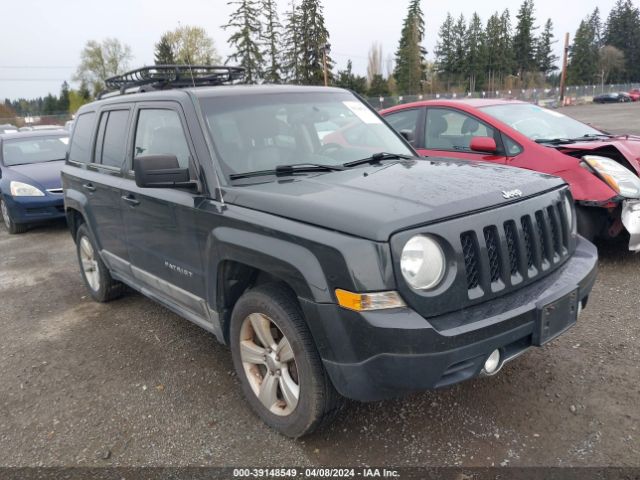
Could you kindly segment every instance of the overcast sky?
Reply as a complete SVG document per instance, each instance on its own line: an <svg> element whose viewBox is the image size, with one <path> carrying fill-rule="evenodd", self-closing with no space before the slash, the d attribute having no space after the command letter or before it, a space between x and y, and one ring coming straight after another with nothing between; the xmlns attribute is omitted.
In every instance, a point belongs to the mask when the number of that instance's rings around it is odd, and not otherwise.
<svg viewBox="0 0 640 480"><path fill-rule="evenodd" d="M87 40L115 37L131 46L133 54L132 68L153 63L154 44L163 32L175 28L179 23L204 27L213 39L219 52L225 57L230 52L226 40L229 34L220 28L227 22L230 10L226 0L181 0L177 1L117 0L98 2L91 0L2 0L0 38L0 99L24 97L29 98L58 92L63 79L70 80L79 61L80 52ZM373 41L382 43L385 57L395 52L408 0L323 0L326 22L331 36L332 54L338 68L343 68L351 57L355 71L362 74L366 72L367 52ZM422 0L427 27L425 45L432 59L438 29L449 10L456 17L462 13L468 18L476 9L484 22L495 11L510 7L513 21L520 1L498 0L473 1L469 0ZM555 46L556 55L562 54L561 38L567 30L573 36L580 20L598 5L604 18L616 1L609 0L535 0L535 12L538 26L552 17L558 41ZM279 0L281 15L289 0Z"/></svg>

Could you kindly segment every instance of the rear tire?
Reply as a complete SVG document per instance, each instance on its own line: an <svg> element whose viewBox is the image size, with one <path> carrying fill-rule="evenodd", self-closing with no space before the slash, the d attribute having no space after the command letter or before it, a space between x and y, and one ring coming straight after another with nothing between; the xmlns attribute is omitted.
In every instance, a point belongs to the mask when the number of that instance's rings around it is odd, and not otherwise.
<svg viewBox="0 0 640 480"><path fill-rule="evenodd" d="M26 224L15 223L12 218L5 201L0 198L0 215L5 226L9 234L20 234L26 232L28 229L28 225Z"/></svg>
<svg viewBox="0 0 640 480"><path fill-rule="evenodd" d="M101 259L98 250L86 224L82 224L78 229L76 235L76 245L78 260L83 280L93 299L102 303L113 300L122 296L125 290L124 284L113 279L110 274L106 266Z"/></svg>
<svg viewBox="0 0 640 480"><path fill-rule="evenodd" d="M342 406L343 400L333 386L324 368L295 296L287 286L270 282L245 293L237 302L232 313L230 329L230 342L234 366L241 383L244 395L255 413L268 425L288 437L298 438L312 432L322 424L329 423Z"/></svg>

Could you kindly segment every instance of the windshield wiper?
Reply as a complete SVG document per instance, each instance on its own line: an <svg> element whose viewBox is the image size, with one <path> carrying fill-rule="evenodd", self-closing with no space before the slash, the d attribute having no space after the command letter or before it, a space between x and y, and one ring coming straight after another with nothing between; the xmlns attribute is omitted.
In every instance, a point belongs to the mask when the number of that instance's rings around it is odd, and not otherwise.
<svg viewBox="0 0 640 480"><path fill-rule="evenodd" d="M565 138L554 138L552 139L535 139L534 141L537 143L542 144L546 144L557 145L569 143L575 143L575 139Z"/></svg>
<svg viewBox="0 0 640 480"><path fill-rule="evenodd" d="M348 162L343 164L343 167L348 168L367 163L377 163L383 160L404 159L411 159L412 157L407 155L383 152L380 152L365 158L353 161Z"/></svg>
<svg viewBox="0 0 640 480"><path fill-rule="evenodd" d="M571 139L571 140L576 142L585 141L595 141L600 140L603 138L607 138L607 139L615 137L613 135L602 133L599 134L586 134L580 137L576 137Z"/></svg>
<svg viewBox="0 0 640 480"><path fill-rule="evenodd" d="M241 173L232 174L228 177L232 180L259 176L274 175L278 176L283 175L291 175L295 173L299 173L321 171L340 171L344 170L343 166L309 163L299 163L301 164L281 165L277 165L274 169Z"/></svg>

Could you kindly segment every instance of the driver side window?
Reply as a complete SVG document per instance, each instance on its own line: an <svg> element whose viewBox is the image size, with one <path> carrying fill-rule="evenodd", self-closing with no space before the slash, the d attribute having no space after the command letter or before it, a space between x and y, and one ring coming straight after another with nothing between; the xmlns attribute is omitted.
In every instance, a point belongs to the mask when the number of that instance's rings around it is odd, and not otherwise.
<svg viewBox="0 0 640 480"><path fill-rule="evenodd" d="M439 108L429 108L427 114L425 136L425 147L426 149L473 152L470 147L471 138L479 136L495 138L495 130L491 127L471 116L462 112L449 109Z"/></svg>
<svg viewBox="0 0 640 480"><path fill-rule="evenodd" d="M136 130L134 156L157 155L175 155L181 168L189 168L190 153L187 141L178 113L174 110L164 109L141 109L139 115Z"/></svg>

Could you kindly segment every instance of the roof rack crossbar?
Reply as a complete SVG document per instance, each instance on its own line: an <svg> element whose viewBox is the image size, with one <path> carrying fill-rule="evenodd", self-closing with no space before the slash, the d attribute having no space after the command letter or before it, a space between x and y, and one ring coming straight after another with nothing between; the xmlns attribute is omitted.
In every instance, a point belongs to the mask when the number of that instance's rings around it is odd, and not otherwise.
<svg viewBox="0 0 640 480"><path fill-rule="evenodd" d="M111 96L118 93L125 94L127 90L137 87L141 87L139 91L152 90L206 86L215 86L236 83L244 79L244 67L205 65L156 65L137 69L106 79L105 84L107 91L100 94L99 99L106 94Z"/></svg>

